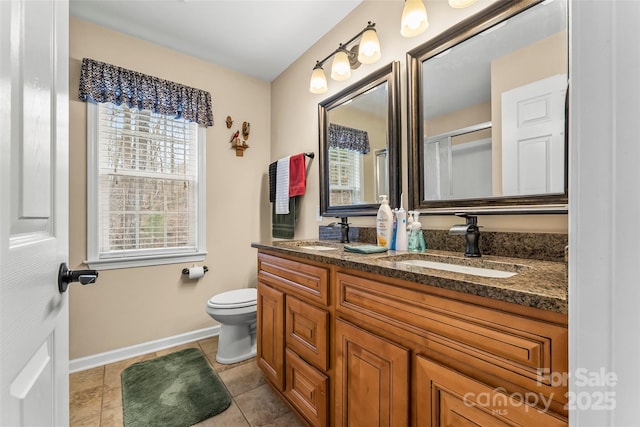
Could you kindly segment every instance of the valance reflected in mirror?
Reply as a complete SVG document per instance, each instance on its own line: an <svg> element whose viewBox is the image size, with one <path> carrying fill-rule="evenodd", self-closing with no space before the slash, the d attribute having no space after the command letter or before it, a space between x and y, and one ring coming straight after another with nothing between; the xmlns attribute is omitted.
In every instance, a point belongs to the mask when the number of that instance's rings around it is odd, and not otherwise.
<svg viewBox="0 0 640 427"><path fill-rule="evenodd" d="M398 157L399 124L398 91L398 63L394 62L327 100L319 104L321 214L326 216L376 215L381 195L388 195L394 204L399 196Z"/></svg>
<svg viewBox="0 0 640 427"><path fill-rule="evenodd" d="M407 57L410 69L410 172L409 187L411 207L437 212L465 208L500 210L521 209L526 205L532 210L566 211L567 193L567 160L566 131L568 70L567 0L538 1L520 0L509 2L499 2L409 53Z"/></svg>

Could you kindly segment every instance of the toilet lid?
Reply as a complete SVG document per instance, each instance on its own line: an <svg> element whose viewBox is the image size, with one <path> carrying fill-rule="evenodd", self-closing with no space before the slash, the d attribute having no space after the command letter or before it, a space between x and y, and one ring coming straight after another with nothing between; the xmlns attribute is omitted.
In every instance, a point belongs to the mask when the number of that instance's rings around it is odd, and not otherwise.
<svg viewBox="0 0 640 427"><path fill-rule="evenodd" d="M239 289L225 292L216 295L209 299L208 306L218 308L240 308L258 304L257 303L257 290L254 288L247 288L243 289Z"/></svg>

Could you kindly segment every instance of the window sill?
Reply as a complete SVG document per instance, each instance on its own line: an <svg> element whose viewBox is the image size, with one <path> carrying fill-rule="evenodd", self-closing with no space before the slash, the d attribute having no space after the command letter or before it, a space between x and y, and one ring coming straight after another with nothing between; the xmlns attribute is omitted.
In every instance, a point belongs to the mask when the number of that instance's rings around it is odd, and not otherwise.
<svg viewBox="0 0 640 427"><path fill-rule="evenodd" d="M175 254L163 256L134 257L126 258L119 258L96 260L88 260L84 261L91 269L100 270L122 269L129 268L152 266L190 262L199 262L204 261L207 252L198 252L200 253L179 254Z"/></svg>

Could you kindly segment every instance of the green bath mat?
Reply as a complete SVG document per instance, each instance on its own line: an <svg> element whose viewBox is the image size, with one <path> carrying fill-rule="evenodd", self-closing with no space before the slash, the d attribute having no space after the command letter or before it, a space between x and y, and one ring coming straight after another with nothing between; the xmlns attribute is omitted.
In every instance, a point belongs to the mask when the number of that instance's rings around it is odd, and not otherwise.
<svg viewBox="0 0 640 427"><path fill-rule="evenodd" d="M124 423L125 427L148 427L152 426L173 427L187 427L218 414L228 408L231 403L231 397L219 378L213 371L199 349L190 348L146 361L135 363L121 373Z"/></svg>

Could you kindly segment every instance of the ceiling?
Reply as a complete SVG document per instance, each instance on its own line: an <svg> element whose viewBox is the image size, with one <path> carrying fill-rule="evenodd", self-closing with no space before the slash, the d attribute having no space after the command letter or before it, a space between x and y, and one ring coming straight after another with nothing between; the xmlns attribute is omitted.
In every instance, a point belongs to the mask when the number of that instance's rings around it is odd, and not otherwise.
<svg viewBox="0 0 640 427"><path fill-rule="evenodd" d="M151 42L191 55L268 82L274 79L364 0L118 0L70 0L70 15Z"/></svg>

